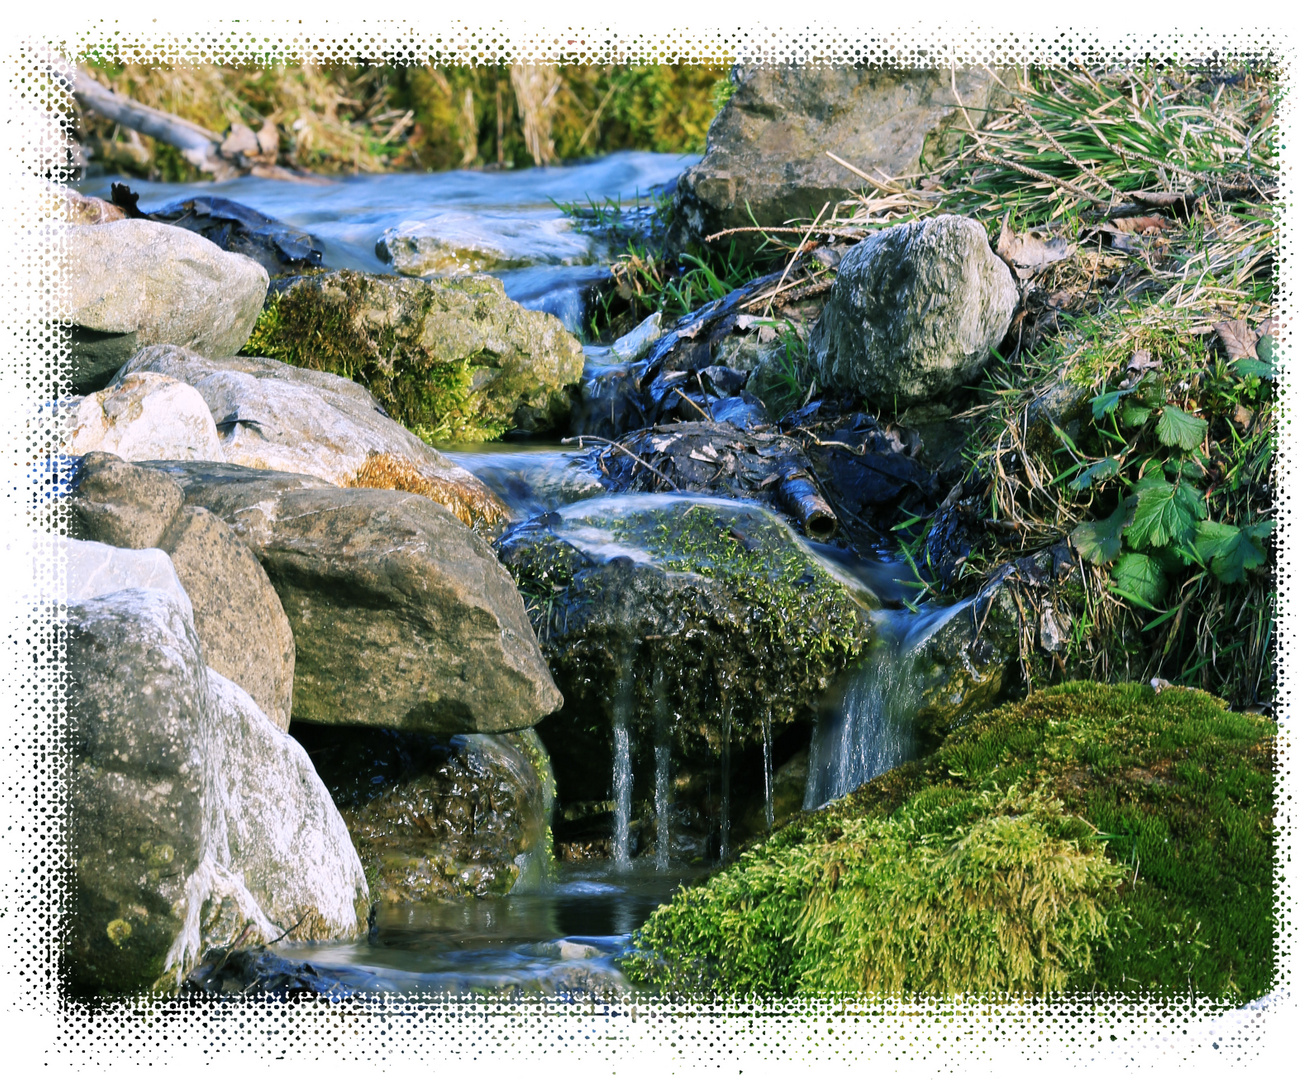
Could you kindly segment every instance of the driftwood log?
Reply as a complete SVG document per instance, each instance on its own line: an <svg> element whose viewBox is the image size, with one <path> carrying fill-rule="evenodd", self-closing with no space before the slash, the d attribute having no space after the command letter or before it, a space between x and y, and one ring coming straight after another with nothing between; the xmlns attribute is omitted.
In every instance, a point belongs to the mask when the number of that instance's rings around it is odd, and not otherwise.
<svg viewBox="0 0 1316 1080"><path fill-rule="evenodd" d="M71 91L82 109L94 112L121 126L177 148L185 159L199 170L219 180L250 174L272 179L304 179L300 174L277 165L278 135L276 126L268 118L258 133L240 123L234 123L227 135L222 135L169 113L137 102L102 85L84 68L78 68Z"/></svg>

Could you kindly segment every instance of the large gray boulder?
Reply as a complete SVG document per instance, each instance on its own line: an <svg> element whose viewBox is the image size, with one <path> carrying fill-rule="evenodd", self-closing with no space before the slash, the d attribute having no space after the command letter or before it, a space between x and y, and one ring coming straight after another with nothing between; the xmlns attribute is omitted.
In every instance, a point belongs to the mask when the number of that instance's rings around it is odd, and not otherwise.
<svg viewBox="0 0 1316 1080"><path fill-rule="evenodd" d="M204 508L184 506L183 489L167 475L123 461L109 454L94 453L84 456L74 480L72 506L79 537L131 549L160 549L167 554L190 600L207 665L244 688L274 725L286 731L290 720L295 658L294 637L278 596L254 554L223 521Z"/></svg>
<svg viewBox="0 0 1316 1080"><path fill-rule="evenodd" d="M248 943L269 942L288 931L289 940L352 937L364 932L368 895L365 877L345 826L301 747L273 727L242 689L207 668L188 612L175 596L156 588L127 588L69 605L66 624L72 754L69 766L69 850L73 887L63 951L64 974L73 991L86 994L131 993L178 983L207 947L234 940L245 931ZM131 560L145 553L121 552Z"/></svg>
<svg viewBox="0 0 1316 1080"><path fill-rule="evenodd" d="M185 229L143 220L118 220L102 224L69 226L66 230L73 339L71 382L78 393L99 388L138 348L157 343L179 344L207 355L232 355L244 345L262 308L269 280L265 269L252 259L220 249L217 245Z"/></svg>
<svg viewBox="0 0 1316 1080"><path fill-rule="evenodd" d="M196 462L152 462L182 484L188 505L205 507L229 524L260 560L289 617L297 652L292 713L295 718L326 724L355 724L448 734L500 732L528 727L562 705L514 582L486 544L451 513L427 498L398 491L337 488L310 477Z"/></svg>
<svg viewBox="0 0 1316 1080"><path fill-rule="evenodd" d="M563 426L571 414L571 389L582 379L584 356L580 343L554 315L526 309L507 297L501 280L480 274L423 281L343 270L280 282L246 351L305 367L349 375L367 386L392 417L428 439L481 441L514 430L538 433Z"/></svg>
<svg viewBox="0 0 1316 1080"><path fill-rule="evenodd" d="M859 393L875 405L915 403L954 391L976 378L1006 333L1019 297L1010 269L992 252L983 225L963 216L945 215L887 228L850 249L842 259L830 297L809 337L809 360L822 388Z"/></svg>
<svg viewBox="0 0 1316 1080"><path fill-rule="evenodd" d="M876 178L908 176L924 163L933 164L952 144L952 125L964 123L955 90L977 125L1006 94L983 69L958 71L953 89L949 70L882 69L840 65L829 67L758 65L735 68L736 91L710 126L705 156L679 177L675 202L680 244L728 228L754 225L776 226L795 219L811 220L829 201L833 204L870 185L827 155L829 151Z"/></svg>
<svg viewBox="0 0 1316 1080"><path fill-rule="evenodd" d="M507 509L482 482L383 413L368 389L350 380L328 372L301 368L270 359L250 357L208 358L178 346L159 345L142 350L118 373L115 385L147 374L179 380L200 394L218 428L218 458L236 465L310 475L337 485L398 487L431 497L471 526L487 526L500 532L507 519ZM182 456L157 454L161 458Z"/></svg>

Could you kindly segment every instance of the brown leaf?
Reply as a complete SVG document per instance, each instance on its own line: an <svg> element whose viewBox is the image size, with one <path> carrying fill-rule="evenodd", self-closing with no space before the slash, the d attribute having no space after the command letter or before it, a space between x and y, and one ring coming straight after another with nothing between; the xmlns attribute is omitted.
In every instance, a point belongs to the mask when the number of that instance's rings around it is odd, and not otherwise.
<svg viewBox="0 0 1316 1080"><path fill-rule="evenodd" d="M1256 332L1259 338L1273 335L1273 319L1268 317L1257 327Z"/></svg>
<svg viewBox="0 0 1316 1080"><path fill-rule="evenodd" d="M1047 265L1067 258L1072 251L1063 236L1048 238L1034 231L1021 234L1015 234L1007 223L1003 223L997 246L997 253L1014 271L1019 280L1026 281Z"/></svg>
<svg viewBox="0 0 1316 1080"><path fill-rule="evenodd" d="M1161 215L1148 215L1146 216L1123 217L1112 219L1110 224L1121 232L1139 234L1150 232L1159 232L1170 226L1171 222Z"/></svg>
<svg viewBox="0 0 1316 1080"><path fill-rule="evenodd" d="M1230 361L1246 358L1257 359L1256 344L1260 336L1248 327L1245 320L1225 320L1214 324L1214 329L1219 336Z"/></svg>
<svg viewBox="0 0 1316 1080"><path fill-rule="evenodd" d="M1132 373L1140 373L1152 370L1159 369L1162 365L1161 361L1152 359L1149 350L1138 350L1133 353L1126 369Z"/></svg>
<svg viewBox="0 0 1316 1080"><path fill-rule="evenodd" d="M1254 415L1253 411L1248 409L1241 405L1237 405L1232 417L1233 422L1240 427L1246 430L1251 426Z"/></svg>
<svg viewBox="0 0 1316 1080"><path fill-rule="evenodd" d="M1133 199L1145 206L1156 208L1174 209L1182 207L1191 214L1199 197L1191 193L1174 192L1134 191L1126 193Z"/></svg>

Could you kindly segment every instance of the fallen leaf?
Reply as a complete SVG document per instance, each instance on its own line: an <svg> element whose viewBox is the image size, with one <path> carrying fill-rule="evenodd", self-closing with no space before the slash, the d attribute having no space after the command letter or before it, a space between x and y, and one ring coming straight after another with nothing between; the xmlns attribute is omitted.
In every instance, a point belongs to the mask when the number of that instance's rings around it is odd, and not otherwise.
<svg viewBox="0 0 1316 1080"><path fill-rule="evenodd" d="M1112 219L1110 223L1120 232L1131 233L1140 235L1149 232L1159 232L1171 226L1171 222L1162 216L1158 215L1149 215L1147 216L1121 217Z"/></svg>
<svg viewBox="0 0 1316 1080"><path fill-rule="evenodd" d="M1016 235L1007 223L1003 223L996 253L1014 270L1020 281L1027 280L1047 265L1067 258L1072 250L1062 235L1048 238L1034 231Z"/></svg>
<svg viewBox="0 0 1316 1080"><path fill-rule="evenodd" d="M1159 369L1162 365L1161 361L1152 359L1149 350L1135 350L1127 366L1127 370L1132 373L1139 373Z"/></svg>
<svg viewBox="0 0 1316 1080"><path fill-rule="evenodd" d="M1248 327L1246 321L1241 320L1224 320L1213 325L1225 348L1228 359L1234 361L1245 358L1257 359L1256 345L1260 335Z"/></svg>
<svg viewBox="0 0 1316 1080"><path fill-rule="evenodd" d="M1239 404L1236 408L1231 418L1235 424L1244 429L1250 428L1254 416L1253 411Z"/></svg>
<svg viewBox="0 0 1316 1080"><path fill-rule="evenodd" d="M1190 214L1194 208L1199 196L1194 194L1179 192L1134 191L1126 193L1132 198L1147 207L1172 209L1181 206Z"/></svg>

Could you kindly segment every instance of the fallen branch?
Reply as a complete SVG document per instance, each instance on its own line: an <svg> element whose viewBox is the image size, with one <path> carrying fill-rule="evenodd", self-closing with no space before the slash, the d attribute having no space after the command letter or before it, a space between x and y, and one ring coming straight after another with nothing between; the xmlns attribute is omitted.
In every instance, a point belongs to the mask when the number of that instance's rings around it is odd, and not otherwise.
<svg viewBox="0 0 1316 1080"><path fill-rule="evenodd" d="M574 440L583 448L584 440L607 445L627 455L667 484L673 490L681 490L674 482L651 465L625 447L611 440L597 436L580 435L563 439L561 443L566 444Z"/></svg>
<svg viewBox="0 0 1316 1080"><path fill-rule="evenodd" d="M97 113L115 123L177 148L185 159L201 171L213 174L216 179L225 179L240 175L241 171L221 155L219 150L223 137L202 127L163 111L136 102L100 84L84 69L78 68L72 89L74 97L83 108Z"/></svg>

